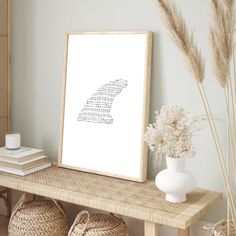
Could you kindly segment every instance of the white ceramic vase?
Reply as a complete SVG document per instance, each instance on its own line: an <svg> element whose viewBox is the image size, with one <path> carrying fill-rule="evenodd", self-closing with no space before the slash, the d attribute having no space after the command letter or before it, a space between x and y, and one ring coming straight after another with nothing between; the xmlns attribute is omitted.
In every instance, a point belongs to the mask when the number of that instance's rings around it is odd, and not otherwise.
<svg viewBox="0 0 236 236"><path fill-rule="evenodd" d="M166 193L166 200L170 202L174 202L177 203L186 201L186 193L190 192L191 191L196 187L196 182L195 177L190 173L191 172L185 171L185 159L181 158L173 158L166 156L167 167L168 168L158 173L155 179L156 186L163 192Z"/></svg>

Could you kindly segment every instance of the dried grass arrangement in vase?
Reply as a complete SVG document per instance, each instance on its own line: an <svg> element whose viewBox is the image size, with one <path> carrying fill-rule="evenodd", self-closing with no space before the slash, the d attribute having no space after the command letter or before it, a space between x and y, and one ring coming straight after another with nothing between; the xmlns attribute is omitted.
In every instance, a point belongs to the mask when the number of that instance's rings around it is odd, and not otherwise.
<svg viewBox="0 0 236 236"><path fill-rule="evenodd" d="M159 112L156 112L155 123L148 126L144 138L156 158L161 158L162 154L166 155L167 169L163 170L157 174L155 181L156 185L161 191L166 193L166 200L170 202L182 202L186 201L186 193L192 191L196 186L196 181L194 176L189 172L185 170L185 162L186 158L193 157L195 154L194 146L192 140L193 134L200 128L199 124L202 118L195 117L179 105L172 105L170 106L163 106Z"/></svg>
<svg viewBox="0 0 236 236"><path fill-rule="evenodd" d="M227 152L224 152L219 137L212 111L204 85L204 62L201 54L193 37L193 33L190 33L188 29L181 13L176 6L171 0L156 0L164 21L165 25L177 47L181 50L187 63L188 67L194 78L201 97L208 121L215 146L217 155L219 161L228 202L228 220L232 221L232 225L228 223L227 235L229 235L229 224L232 227L236 227L236 205L235 200L233 197L233 192L236 188L236 104L236 73L235 68L234 45L235 16L233 7L234 1L232 0L210 0L212 11L212 23L210 27L210 35L211 41L210 45L212 52L215 76L220 84L224 92L224 97L227 114L227 126L228 134L227 141L228 145Z"/></svg>

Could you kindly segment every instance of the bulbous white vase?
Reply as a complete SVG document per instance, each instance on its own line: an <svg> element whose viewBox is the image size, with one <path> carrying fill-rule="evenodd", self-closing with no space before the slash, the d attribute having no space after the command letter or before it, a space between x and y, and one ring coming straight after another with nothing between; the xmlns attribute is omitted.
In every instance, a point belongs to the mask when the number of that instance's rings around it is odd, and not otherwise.
<svg viewBox="0 0 236 236"><path fill-rule="evenodd" d="M196 181L194 176L189 172L185 171L185 159L181 158L173 158L166 156L167 167L168 168L158 173L155 179L156 186L163 192L166 193L166 200L170 202L174 202L177 203L186 201L186 193L187 193L193 190L196 186Z"/></svg>

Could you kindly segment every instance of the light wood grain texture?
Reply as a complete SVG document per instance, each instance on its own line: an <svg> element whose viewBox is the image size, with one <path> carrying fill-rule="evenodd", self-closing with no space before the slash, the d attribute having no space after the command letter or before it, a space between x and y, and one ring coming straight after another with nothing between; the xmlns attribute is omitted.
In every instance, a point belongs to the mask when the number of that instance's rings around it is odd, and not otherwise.
<svg viewBox="0 0 236 236"><path fill-rule="evenodd" d="M7 73L8 71L7 77L7 81L8 89L7 87L8 92L7 101L7 110L8 108L7 114L8 118L7 129L9 132L11 129L11 0L8 0L8 10L7 8L8 16L7 15L8 23L8 33L7 31L8 37L8 45L7 50L8 48L7 63Z"/></svg>
<svg viewBox="0 0 236 236"><path fill-rule="evenodd" d="M10 0L0 0L0 146L3 146L5 144L4 139L6 132L10 130Z"/></svg>
<svg viewBox="0 0 236 236"><path fill-rule="evenodd" d="M5 144L5 135L7 131L8 117L0 117L0 146L4 146Z"/></svg>
<svg viewBox="0 0 236 236"><path fill-rule="evenodd" d="M140 167L140 173L141 179L145 181L147 177L147 157L148 149L147 144L144 140L144 135L149 122L149 118L150 98L150 94L151 88L150 90L151 82L151 76L152 56L152 40L153 36L152 32L147 32L147 40L146 51L147 59L145 67L146 68L145 72L145 76L146 80L144 82L144 88L143 95L144 93L143 102L143 118L142 137L142 145L141 147L143 155L142 165Z"/></svg>
<svg viewBox="0 0 236 236"><path fill-rule="evenodd" d="M61 105L60 122L60 128L59 143L58 158L58 162L56 163L62 163L62 154L63 144L64 126L64 122L65 104L66 87L67 75L67 69L68 53L68 40L69 34L66 33L65 35L64 46L64 71L62 83L61 100Z"/></svg>
<svg viewBox="0 0 236 236"><path fill-rule="evenodd" d="M159 236L159 225L151 222L145 221L144 224L144 235L151 236Z"/></svg>
<svg viewBox="0 0 236 236"><path fill-rule="evenodd" d="M178 229L178 236L190 236L190 228L188 228L184 230L182 229Z"/></svg>
<svg viewBox="0 0 236 236"><path fill-rule="evenodd" d="M0 185L15 189L21 191L56 199L75 204L93 208L131 217L145 221L176 227L182 229L186 229L194 223L207 212L208 208L218 201L222 197L221 193L204 190L196 190L188 195L188 199L185 203L177 204L172 204L165 201L164 195L156 187L154 182L150 180L145 183L140 183L92 174L56 167L52 167L27 176L22 177L0 172Z"/></svg>
<svg viewBox="0 0 236 236"><path fill-rule="evenodd" d="M8 38L4 37L0 37L0 116L3 116L7 115L8 109L7 103L8 101L8 82L7 78L8 74L8 64L7 66L8 59L7 61L8 53Z"/></svg>
<svg viewBox="0 0 236 236"><path fill-rule="evenodd" d="M0 0L0 34L7 34L8 32L8 0Z"/></svg>

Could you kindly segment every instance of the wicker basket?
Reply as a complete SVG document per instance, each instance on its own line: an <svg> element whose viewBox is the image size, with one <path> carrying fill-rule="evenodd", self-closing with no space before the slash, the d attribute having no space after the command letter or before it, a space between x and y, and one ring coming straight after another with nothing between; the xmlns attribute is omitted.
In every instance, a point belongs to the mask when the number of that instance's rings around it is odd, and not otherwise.
<svg viewBox="0 0 236 236"><path fill-rule="evenodd" d="M230 221L228 225L228 221L224 220L223 220L219 222L214 225L212 232L213 232L212 235L217 236L236 236L236 229L234 224L233 221ZM228 232L228 228L229 230L229 235Z"/></svg>
<svg viewBox="0 0 236 236"><path fill-rule="evenodd" d="M68 236L128 236L128 233L127 228L122 218L119 217L112 214L91 214L90 215L88 211L81 211L77 216L68 234Z"/></svg>
<svg viewBox="0 0 236 236"><path fill-rule="evenodd" d="M39 200L25 201L25 195L23 195L15 207L13 211L9 222L8 231L8 236L66 236L68 232L68 225L66 217L64 211L60 205L54 200Z"/></svg>

